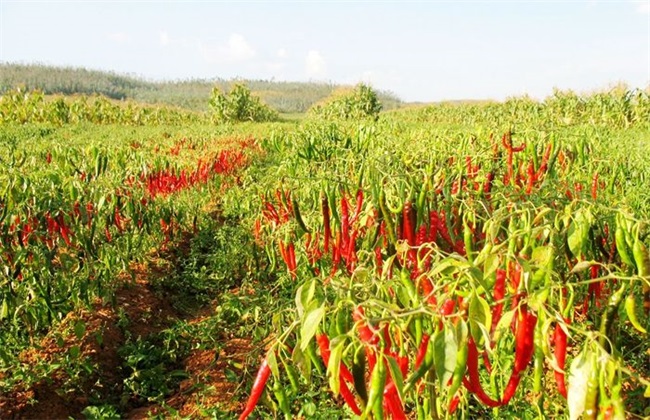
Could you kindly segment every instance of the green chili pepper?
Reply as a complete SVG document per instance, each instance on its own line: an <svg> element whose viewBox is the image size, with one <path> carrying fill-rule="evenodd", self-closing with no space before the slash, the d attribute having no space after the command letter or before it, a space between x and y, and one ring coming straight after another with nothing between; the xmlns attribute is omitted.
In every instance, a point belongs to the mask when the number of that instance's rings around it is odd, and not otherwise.
<svg viewBox="0 0 650 420"><path fill-rule="evenodd" d="M291 364L287 363L286 359L282 358L282 362L288 377L293 392L296 393L299 391L299 384L298 373L295 367Z"/></svg>
<svg viewBox="0 0 650 420"><path fill-rule="evenodd" d="M636 238L632 249L634 260L636 264L637 269L639 276L644 277L650 277L650 256L646 247L644 243L638 238Z"/></svg>
<svg viewBox="0 0 650 420"><path fill-rule="evenodd" d="M616 223L615 236L616 248L621 258L621 261L630 267L634 267L634 261L632 257L631 252L626 240L626 233L622 225L623 222L620 213L617 217Z"/></svg>
<svg viewBox="0 0 650 420"><path fill-rule="evenodd" d="M628 287L628 282L623 282L621 286L610 298L607 307L604 312L601 319L599 344L607 351L611 353L610 342L607 338L612 338L610 334L610 330L615 317L618 312L619 305L621 304L624 295Z"/></svg>
<svg viewBox="0 0 650 420"><path fill-rule="evenodd" d="M634 294L631 290L625 300L625 309L629 319L633 326L641 333L646 334L647 332L641 324L638 319L636 313L636 299Z"/></svg>
<svg viewBox="0 0 650 420"><path fill-rule="evenodd" d="M290 405L283 386L281 385L279 381L275 381L273 389L274 394L278 403L280 409L284 415L287 420L292 418L291 413Z"/></svg>
<svg viewBox="0 0 650 420"><path fill-rule="evenodd" d="M354 381L354 387L357 393L363 402L365 407L368 403L368 396L365 379L366 363L366 358L365 351L364 347L361 346L355 351L352 368L352 373Z"/></svg>
<svg viewBox="0 0 650 420"><path fill-rule="evenodd" d="M383 408L382 410L383 394L387 377L387 370L383 358L379 356L370 378L370 387L368 395L368 402L361 418L362 420L367 418L372 413L376 419L383 419Z"/></svg>
<svg viewBox="0 0 650 420"><path fill-rule="evenodd" d="M390 241L393 246L397 244L396 234L391 212L388 208L386 201L384 190L382 189L380 193L379 199L379 203L383 218L386 225L386 230Z"/></svg>
<svg viewBox="0 0 650 420"><path fill-rule="evenodd" d="M304 232L308 233L312 232L311 231L306 225L304 221L300 212L298 202L295 197L292 197L292 204L294 215L295 218L299 226Z"/></svg>
<svg viewBox="0 0 650 420"><path fill-rule="evenodd" d="M313 339L309 344L305 350L305 352L309 358L312 364L318 373L320 375L324 375L325 371L322 364L320 359L316 353L315 349L315 345Z"/></svg>
<svg viewBox="0 0 650 420"><path fill-rule="evenodd" d="M463 219L463 235L465 247L466 255L467 258L470 263L473 263L474 259L473 242L473 233L467 221Z"/></svg>
<svg viewBox="0 0 650 420"><path fill-rule="evenodd" d="M450 404L461 385L466 372L468 356L468 335L467 326L464 322L460 322L457 327L460 335L460 340L458 344L458 348L455 368L454 371L448 393L449 402Z"/></svg>

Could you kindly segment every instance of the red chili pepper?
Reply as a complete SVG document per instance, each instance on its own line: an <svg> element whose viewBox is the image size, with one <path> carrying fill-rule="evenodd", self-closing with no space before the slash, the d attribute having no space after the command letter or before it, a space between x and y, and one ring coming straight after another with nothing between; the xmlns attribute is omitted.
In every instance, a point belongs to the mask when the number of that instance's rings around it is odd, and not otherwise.
<svg viewBox="0 0 650 420"><path fill-rule="evenodd" d="M116 206L114 213L114 223L119 232L122 232L123 230L121 215L117 207Z"/></svg>
<svg viewBox="0 0 650 420"><path fill-rule="evenodd" d="M416 215L411 202L407 200L404 204L402 217L403 225L403 237L406 239L409 246L408 255L408 267L417 267L417 255L416 251L413 247L416 245L415 224Z"/></svg>
<svg viewBox="0 0 650 420"><path fill-rule="evenodd" d="M404 412L404 408L397 392L395 384L390 376L388 376L387 381L390 381L384 390L384 403L388 411L391 415L394 420L406 420L407 418Z"/></svg>
<svg viewBox="0 0 650 420"><path fill-rule="evenodd" d="M438 215L436 211L432 210L429 214L429 229L427 241L431 243L435 243L437 239L438 227Z"/></svg>
<svg viewBox="0 0 650 420"><path fill-rule="evenodd" d="M492 187L492 183L494 179L494 172L492 171L487 174L487 175L485 183L483 185L483 193L487 195L486 196L490 194Z"/></svg>
<svg viewBox="0 0 650 420"><path fill-rule="evenodd" d="M316 340L320 350L323 361L326 366L328 365L331 353L330 347L330 343L329 339L326 334L321 333L316 335ZM340 367L340 371L341 377L351 383L354 383L353 375L352 374L347 367L342 361Z"/></svg>
<svg viewBox="0 0 650 420"><path fill-rule="evenodd" d="M355 398L348 386L345 382L342 377L339 377L340 392L343 398L347 405L348 405L355 415L359 416L363 413L358 406Z"/></svg>
<svg viewBox="0 0 650 420"><path fill-rule="evenodd" d="M534 162L531 160L527 168L527 183L526 194L530 195L532 192L533 187L535 180L536 182L535 175L534 166Z"/></svg>
<svg viewBox="0 0 650 420"><path fill-rule="evenodd" d="M478 361L479 353L473 338L470 336L468 342L467 371L469 375L469 382L466 377L463 379L463 383L468 390L476 395L481 402L489 407L498 407L502 404L498 401L494 400L487 395L483 389L480 380L478 368Z"/></svg>
<svg viewBox="0 0 650 420"><path fill-rule="evenodd" d="M352 219L353 223L357 221L360 215L363 203L364 195L363 191L364 190L360 189L357 191L356 198L356 206L354 215Z"/></svg>
<svg viewBox="0 0 650 420"><path fill-rule="evenodd" d="M361 415L361 411L358 406L354 397L346 382L354 383L354 379L352 374L344 363L342 361L340 365L339 385L340 391L346 403L356 415ZM329 365L330 354L331 356L329 338L324 333L316 334L316 340L325 366Z"/></svg>
<svg viewBox="0 0 650 420"><path fill-rule="evenodd" d="M240 414L239 420L245 420L253 411L263 392L271 373L270 367L266 358L265 358L262 363L259 369L251 391L251 395L250 395L245 408L241 415Z"/></svg>
<svg viewBox="0 0 650 420"><path fill-rule="evenodd" d="M519 331L519 326L518 328L516 340L516 351L519 356L515 356L515 368L519 370L520 372L526 369L531 360L534 353L534 332L537 321L537 317L533 314L529 312L526 306L522 304L521 313L519 320L522 327L522 331Z"/></svg>
<svg viewBox="0 0 650 420"><path fill-rule="evenodd" d="M454 414L458 407L460 401L460 397L457 395L455 395L452 399L449 406L449 412L450 414Z"/></svg>
<svg viewBox="0 0 650 420"><path fill-rule="evenodd" d="M476 176L475 169L474 171L475 167L472 164L472 160L471 156L466 156L465 159L467 176L472 179Z"/></svg>
<svg viewBox="0 0 650 420"><path fill-rule="evenodd" d="M278 245L281 257L289 269L289 266L287 250L282 240L278 240Z"/></svg>
<svg viewBox="0 0 650 420"><path fill-rule="evenodd" d="M324 225L324 249L327 254L329 251L329 244L332 237L331 229L330 224L330 214L328 200L326 195L324 194L321 200L322 209Z"/></svg>
<svg viewBox="0 0 650 420"><path fill-rule="evenodd" d="M535 175L535 180L539 180L543 174L547 171L548 167L548 163L552 149L552 143L549 143L547 146L543 157L539 168Z"/></svg>
<svg viewBox="0 0 650 420"><path fill-rule="evenodd" d="M564 371L566 362L567 346L567 335L558 322L555 327L554 338L554 354L559 368ZM565 372L554 371L555 377L558 388L558 391L566 400L567 396L567 391L565 377ZM570 323L570 319L566 318L565 319L566 324Z"/></svg>
<svg viewBox="0 0 650 420"><path fill-rule="evenodd" d="M593 200L597 200L598 192L598 186L599 188L598 181L598 176L599 178L598 172L595 172L592 179L591 191L591 195Z"/></svg>
<svg viewBox="0 0 650 420"><path fill-rule="evenodd" d="M440 309L440 314L444 316L448 316L452 314L455 308L456 304L455 300L448 298L442 305Z"/></svg>
<svg viewBox="0 0 650 420"><path fill-rule="evenodd" d="M517 318L517 328L515 336L515 357L513 369L510 379L504 391L504 395L502 399L502 404L506 405L515 394L521 378L521 374L527 367L531 360L534 353L534 331L537 320L536 316L528 312L527 306L523 304L520 309Z"/></svg>
<svg viewBox="0 0 650 420"><path fill-rule="evenodd" d="M504 391L504 395L502 399L502 404L504 405L508 404L511 399L515 394L521 379L521 373L514 370Z"/></svg>
<svg viewBox="0 0 650 420"><path fill-rule="evenodd" d="M295 279L296 278L296 274L297 266L295 252L295 247L293 243L289 243L287 251L289 262L289 268L291 276Z"/></svg>
<svg viewBox="0 0 650 420"><path fill-rule="evenodd" d="M379 338L370 328L367 324L365 318L365 312L362 306L357 306L354 310L352 315L355 322L357 326L357 330L360 338L365 344L374 345L378 344Z"/></svg>
<svg viewBox="0 0 650 420"><path fill-rule="evenodd" d="M352 234L348 243L348 247L346 250L345 254L346 266L349 273L352 273L354 269L354 263L356 259L356 241L358 232L355 228L352 233Z"/></svg>
<svg viewBox="0 0 650 420"><path fill-rule="evenodd" d="M491 331L493 334L501 318L504 304L502 300L503 300L505 296L506 280L507 272L503 269L497 269L496 274L496 278L493 290L493 297L496 303L492 311L492 322Z"/></svg>
<svg viewBox="0 0 650 420"><path fill-rule="evenodd" d="M427 352L428 346L430 339L430 335L426 333L422 335L422 340L419 346L417 351L415 363L414 370L417 370L423 362Z"/></svg>
<svg viewBox="0 0 650 420"><path fill-rule="evenodd" d="M402 216L403 228L403 237L407 239L409 246L415 246L415 227L412 222L414 212L412 204L410 201L405 201L403 208Z"/></svg>
<svg viewBox="0 0 650 420"><path fill-rule="evenodd" d="M349 204L344 194L341 199L341 219L342 249L347 249L350 236L350 225Z"/></svg>

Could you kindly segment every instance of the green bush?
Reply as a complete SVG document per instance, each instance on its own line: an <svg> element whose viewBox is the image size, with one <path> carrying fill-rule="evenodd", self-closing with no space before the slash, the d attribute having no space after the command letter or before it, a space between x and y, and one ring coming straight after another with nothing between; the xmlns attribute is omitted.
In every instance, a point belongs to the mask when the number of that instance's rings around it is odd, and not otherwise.
<svg viewBox="0 0 650 420"><path fill-rule="evenodd" d="M265 104L256 96L252 96L250 91L244 84L236 84L230 92L226 94L216 87L212 91L212 95L209 104L214 113L213 118L217 123L226 122L241 122L248 121L261 122L274 121L278 119L278 113Z"/></svg>
<svg viewBox="0 0 650 420"><path fill-rule="evenodd" d="M322 104L318 104L311 108L309 113L315 116L330 120L341 119L363 119L367 118L378 119L382 106L375 91L365 84L358 84L353 90L346 90L332 96Z"/></svg>

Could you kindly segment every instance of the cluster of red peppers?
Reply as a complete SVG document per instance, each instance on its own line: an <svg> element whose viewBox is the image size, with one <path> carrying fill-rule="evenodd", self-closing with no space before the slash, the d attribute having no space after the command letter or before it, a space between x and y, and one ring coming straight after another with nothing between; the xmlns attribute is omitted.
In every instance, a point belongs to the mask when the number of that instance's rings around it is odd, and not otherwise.
<svg viewBox="0 0 650 420"><path fill-rule="evenodd" d="M228 150L223 150L210 162L205 162L200 158L195 169L190 172L184 169L178 170L171 169L161 170L146 176L142 174L141 179L145 183L148 194L153 197L175 193L202 184L206 184L214 174L230 174L246 165L248 161L247 155L241 150L234 151Z"/></svg>

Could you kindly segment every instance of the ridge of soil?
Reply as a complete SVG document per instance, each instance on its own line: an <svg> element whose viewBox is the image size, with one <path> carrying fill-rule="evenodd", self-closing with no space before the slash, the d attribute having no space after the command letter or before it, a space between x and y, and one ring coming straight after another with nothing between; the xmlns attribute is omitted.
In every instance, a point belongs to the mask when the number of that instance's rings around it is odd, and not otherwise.
<svg viewBox="0 0 650 420"><path fill-rule="evenodd" d="M18 386L10 392L0 396L0 419L54 419L83 418L82 410L91 404L89 396L93 395L103 400L122 394L124 376L122 367L123 361L117 351L127 342L127 336L145 338L157 333L179 321L198 322L210 315L213 305L208 305L200 309L188 319L173 308L171 297L164 293L157 293L151 285L155 280L170 274L173 267L167 258L156 258L146 264L135 264L131 267L134 280L125 274L119 279L122 283L116 293L116 306L97 301L90 309L81 309L68 314L57 328L46 336L35 346L24 351L20 356L21 363L30 367L43 362L55 363L78 346L79 360L87 358L94 367L92 372L81 385L67 386L68 376L64 370L60 368L47 378L28 386ZM194 350L182 362L181 366L189 375L165 402L165 406L177 410L179 415L195 417L199 415L197 403L210 406L217 404L223 405L228 411L241 409L242 403L234 400L234 392L237 385L227 380L225 370L232 361L243 364L252 347L250 340L234 338L226 342L222 350L217 354L216 350ZM141 406L129 401L128 409L123 413L124 418L143 419L155 414L163 414L169 411L157 404ZM85 324L85 330L80 338L75 335L74 327L80 320ZM170 251L172 260L176 260L183 247ZM125 315L128 320L126 327L120 324Z"/></svg>

